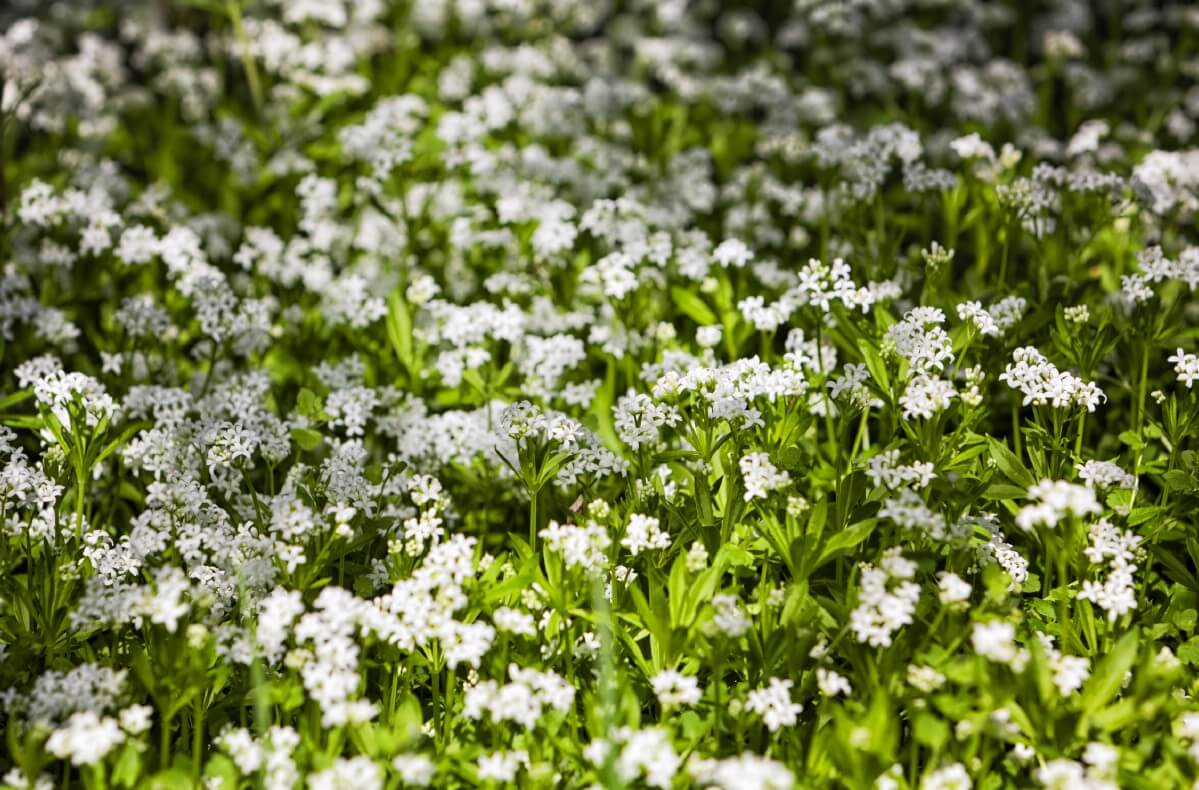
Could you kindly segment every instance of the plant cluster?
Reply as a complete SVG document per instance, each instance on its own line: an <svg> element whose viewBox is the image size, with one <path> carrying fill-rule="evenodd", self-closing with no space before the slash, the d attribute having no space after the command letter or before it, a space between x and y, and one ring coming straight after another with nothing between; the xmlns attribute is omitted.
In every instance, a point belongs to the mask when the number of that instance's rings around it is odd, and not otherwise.
<svg viewBox="0 0 1199 790"><path fill-rule="evenodd" d="M1199 9L1185 2L914 0L727 2L712 0L14 0L0 8L0 773L5 788L393 789L405 787L1077 789L1199 787L1199 299Z"/></svg>

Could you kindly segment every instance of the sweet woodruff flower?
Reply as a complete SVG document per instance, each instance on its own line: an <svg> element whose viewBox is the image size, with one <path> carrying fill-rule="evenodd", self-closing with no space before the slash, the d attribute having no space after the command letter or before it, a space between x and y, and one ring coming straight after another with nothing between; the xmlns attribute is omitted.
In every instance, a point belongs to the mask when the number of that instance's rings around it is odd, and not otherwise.
<svg viewBox="0 0 1199 790"><path fill-rule="evenodd" d="M785 487L791 479L786 471L778 470L770 461L768 453L751 453L741 457L739 464L745 488L744 498L747 502L754 499L765 498L770 492Z"/></svg>
<svg viewBox="0 0 1199 790"><path fill-rule="evenodd" d="M77 432L85 426L72 426L71 411L79 407L87 428L96 427L101 420L112 420L119 412L119 406L99 381L85 374L58 370L37 379L34 384L34 393L38 402L48 408L68 432Z"/></svg>
<svg viewBox="0 0 1199 790"><path fill-rule="evenodd" d="M1167 360L1174 365L1174 369L1179 381L1191 389L1194 382L1199 379L1199 356L1185 352L1180 348Z"/></svg>
<svg viewBox="0 0 1199 790"><path fill-rule="evenodd" d="M891 644L894 633L904 626L912 622L916 603L920 595L920 586L911 581L916 571L916 566L902 555L897 547L886 552L879 566L866 564L860 567L860 589L858 595L858 605L850 614L850 627L858 640L874 647L885 647Z"/></svg>
<svg viewBox="0 0 1199 790"><path fill-rule="evenodd" d="M57 757L69 759L72 764L79 766L95 764L101 760L125 739L126 735L115 719L101 716L94 711L84 711L74 714L60 727L52 732L46 743L46 750Z"/></svg>
<svg viewBox="0 0 1199 790"><path fill-rule="evenodd" d="M654 675L650 680L651 686L659 702L664 706L684 706L697 704L702 696L697 679L673 670L666 670Z"/></svg>
<svg viewBox="0 0 1199 790"><path fill-rule="evenodd" d="M1028 531L1037 526L1055 527L1060 520L1069 516L1078 517L1099 514L1102 510L1094 489L1088 486L1082 486L1064 481L1043 480L1028 490L1029 504L1025 505L1016 515L1016 523L1022 529Z"/></svg>
<svg viewBox="0 0 1199 790"><path fill-rule="evenodd" d="M791 700L791 690L794 682L785 679L771 678L767 687L751 691L746 700L746 709L760 716L769 730L775 732L784 726L792 726L798 721L798 714L802 712L803 706Z"/></svg>
<svg viewBox="0 0 1199 790"><path fill-rule="evenodd" d="M1013 362L1007 365L999 379L1024 395L1023 405L1048 405L1058 408L1081 406L1091 413L1107 398L1094 382L1087 382L1068 372L1060 371L1034 347L1022 347L1013 351Z"/></svg>
<svg viewBox="0 0 1199 790"><path fill-rule="evenodd" d="M755 3L299 0L239 4L232 24L212 24L204 10L157 14L155 0L95 1L96 15L0 13L1 110L12 145L0 290L0 660L7 786L144 785L184 769L210 783L284 790L460 785L694 787L751 790L836 786L957 790L997 783L1105 790L1121 782L1176 785L1199 767L1199 714L1188 712L1194 624L1188 552L1199 356L1189 352L1199 290L1199 97L1186 31L1199 23L1185 2L1124 9L1118 41L1069 3L959 2ZM986 437L1007 437L1041 480L1021 491L987 451ZM1121 721L1129 732L1105 745L1101 730Z"/></svg>

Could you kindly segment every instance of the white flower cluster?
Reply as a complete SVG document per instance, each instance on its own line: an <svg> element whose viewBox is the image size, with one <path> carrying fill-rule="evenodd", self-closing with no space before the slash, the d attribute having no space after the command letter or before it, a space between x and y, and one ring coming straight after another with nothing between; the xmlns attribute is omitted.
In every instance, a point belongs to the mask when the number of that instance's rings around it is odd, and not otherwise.
<svg viewBox="0 0 1199 790"><path fill-rule="evenodd" d="M777 469L771 462L767 453L750 453L741 457L738 462L745 488L744 498L746 502L756 499L766 498L770 492L782 489L789 483L790 479L788 472Z"/></svg>
<svg viewBox="0 0 1199 790"><path fill-rule="evenodd" d="M1094 382L1087 382L1068 372L1061 371L1034 347L1022 347L1013 351L1013 361L1006 366L999 379L1024 395L1023 405L1050 405L1056 408L1066 408L1072 406L1080 406L1093 413L1099 404L1107 398Z"/></svg>
<svg viewBox="0 0 1199 790"><path fill-rule="evenodd" d="M985 622L977 622L973 625L971 633L971 643L976 653L991 661L1007 665L1017 672L1022 671L1029 658L1027 649L1020 647L1016 641L1016 630L1013 623L1001 620L992 620Z"/></svg>
<svg viewBox="0 0 1199 790"><path fill-rule="evenodd" d="M1030 503L1021 508L1016 515L1016 525L1028 532L1038 526L1056 527L1061 520L1068 517L1081 517L1102 513L1094 488L1087 486L1082 486L1065 481L1043 480L1029 489L1028 496Z"/></svg>
<svg viewBox="0 0 1199 790"><path fill-rule="evenodd" d="M1110 488L1137 489L1137 478L1113 462L1096 460L1092 459L1077 465L1077 472L1079 479L1083 480L1090 487L1098 489Z"/></svg>
<svg viewBox="0 0 1199 790"><path fill-rule="evenodd" d="M671 543L670 535L662 530L658 518L635 513L630 516L621 542L634 557L644 551L667 549Z"/></svg>
<svg viewBox="0 0 1199 790"><path fill-rule="evenodd" d="M282 790L293 787L300 775L293 755L301 740L300 736L293 728L277 725L272 727L260 738L255 738L246 728L228 728L219 735L216 742L223 751L227 753L243 774L252 775L261 771L263 786L269 790Z"/></svg>
<svg viewBox="0 0 1199 790"><path fill-rule="evenodd" d="M562 0L299 0L174 4L145 0L21 3L0 7L0 669L5 787L200 785L328 790L471 785L789 790L795 786L904 788L1176 786L1199 768L1199 722L1188 665L1196 663L1192 541L1199 355L1186 351L1199 316L1199 66L1192 50L1199 14L1185 3L848 2L570 2Z"/></svg>
<svg viewBox="0 0 1199 790"><path fill-rule="evenodd" d="M34 393L37 401L50 411L67 432L77 433L85 428L95 428L102 422L111 422L119 415L119 406L99 381L82 373L57 370L37 379L34 383ZM84 425L72 425L72 411L84 419Z"/></svg>
<svg viewBox="0 0 1199 790"><path fill-rule="evenodd" d="M870 457L866 465L866 475L874 486L881 486L892 490L908 485L918 488L926 488L936 476L932 462L914 462L910 464L900 464L901 453L897 448L880 452Z"/></svg>
<svg viewBox="0 0 1199 790"><path fill-rule="evenodd" d="M866 564L859 567L860 583L857 606L850 614L850 627L858 641L877 647L891 646L896 631L913 621L916 604L921 592L920 586L912 581L916 571L916 565L904 557L898 548L892 548L885 553L878 566Z"/></svg>
<svg viewBox="0 0 1199 790"><path fill-rule="evenodd" d="M1168 361L1174 365L1174 370L1180 382L1190 389L1195 381L1199 379L1199 355L1186 353L1182 348L1178 348L1175 354L1168 357Z"/></svg>
<svg viewBox="0 0 1199 790"><path fill-rule="evenodd" d="M768 686L750 692L746 701L746 709L760 716L770 731L775 732L784 727L794 726L798 719L798 715L803 711L803 706L792 701L791 691L794 684L791 680L775 678L770 678Z"/></svg>
<svg viewBox="0 0 1199 790"><path fill-rule="evenodd" d="M1089 527L1089 544L1083 552L1092 565L1106 565L1106 574L1097 580L1085 580L1078 594L1079 599L1090 601L1105 611L1110 622L1114 622L1137 606L1137 599L1134 574L1137 569L1135 561L1142 538L1133 532L1114 526L1105 518L1101 518Z"/></svg>
<svg viewBox="0 0 1199 790"><path fill-rule="evenodd" d="M480 719L485 713L492 722L511 721L527 730L534 728L546 709L566 712L572 705L577 690L553 672L542 672L512 664L508 669L511 682L501 686L494 681L481 681L465 691L463 715L470 719Z"/></svg>

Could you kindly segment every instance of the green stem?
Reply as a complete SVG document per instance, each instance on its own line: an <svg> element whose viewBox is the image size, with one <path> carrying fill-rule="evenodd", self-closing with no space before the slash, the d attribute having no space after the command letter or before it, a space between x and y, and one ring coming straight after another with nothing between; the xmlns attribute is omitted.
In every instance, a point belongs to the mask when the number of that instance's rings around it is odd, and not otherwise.
<svg viewBox="0 0 1199 790"><path fill-rule="evenodd" d="M84 481L87 472L77 469L76 476L75 526L76 538L82 544L84 515L85 491L86 489Z"/></svg>
<svg viewBox="0 0 1199 790"><path fill-rule="evenodd" d="M1012 436L1014 448L1014 452L1018 458L1022 458L1021 441L1019 411L1020 407L1018 403L1013 403L1011 410Z"/></svg>
<svg viewBox="0 0 1199 790"><path fill-rule="evenodd" d="M540 488L530 490L529 540L530 548L535 550L536 546L538 527L538 504Z"/></svg>
<svg viewBox="0 0 1199 790"><path fill-rule="evenodd" d="M192 747L193 774L197 779L200 775L202 763L204 745L205 721L204 692L196 695L194 706L193 738Z"/></svg>
<svg viewBox="0 0 1199 790"><path fill-rule="evenodd" d="M1075 454L1080 462L1081 460L1084 434L1087 415L1084 410L1079 419L1075 445Z"/></svg>
<svg viewBox="0 0 1199 790"><path fill-rule="evenodd" d="M442 740L443 730L441 706L440 677L441 670L438 661L434 660L430 662L431 689L434 719L434 730L437 736L438 740ZM437 649L434 645L433 652L435 658L437 654Z"/></svg>
<svg viewBox="0 0 1199 790"><path fill-rule="evenodd" d="M170 760L170 743L171 719L164 717L161 723L160 732L159 755L159 770L164 771L169 768Z"/></svg>
<svg viewBox="0 0 1199 790"><path fill-rule="evenodd" d="M237 42L241 61L246 74L255 110L260 113L263 105L262 90L256 62L250 52L249 39L244 27L239 0L227 0L226 6Z"/></svg>
<svg viewBox="0 0 1199 790"><path fill-rule="evenodd" d="M1138 389L1138 399L1136 415L1136 419L1137 433L1138 437L1143 437L1143 426L1145 410L1147 387L1149 358L1150 352L1148 347L1143 348L1142 359Z"/></svg>
<svg viewBox="0 0 1199 790"><path fill-rule="evenodd" d="M397 659L392 665L390 686L388 695L387 722L391 723L394 713L397 695L398 680L400 663Z"/></svg>

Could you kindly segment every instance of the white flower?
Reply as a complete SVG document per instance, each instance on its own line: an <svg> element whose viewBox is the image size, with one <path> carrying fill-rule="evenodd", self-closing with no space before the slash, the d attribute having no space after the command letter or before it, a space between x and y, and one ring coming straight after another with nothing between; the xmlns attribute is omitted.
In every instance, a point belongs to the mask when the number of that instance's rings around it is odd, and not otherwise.
<svg viewBox="0 0 1199 790"><path fill-rule="evenodd" d="M625 730L617 734L624 742L615 764L616 773L625 783L631 783L644 774L646 785L663 790L668 790L673 784L681 762L671 742L670 735L663 729L651 728L632 732Z"/></svg>
<svg viewBox="0 0 1199 790"><path fill-rule="evenodd" d="M125 739L125 734L114 718L102 717L94 711L82 711L71 716L64 725L52 732L46 743L47 751L59 758L69 759L76 766L96 764Z"/></svg>
<svg viewBox="0 0 1199 790"><path fill-rule="evenodd" d="M592 521L580 526L551 521L539 534L549 549L562 554L568 567L578 567L592 572L601 568L607 563L606 551L612 540L603 527Z"/></svg>
<svg viewBox="0 0 1199 790"><path fill-rule="evenodd" d="M769 492L777 490L787 485L790 481L789 473L777 469L770 461L767 453L759 452L746 454L739 459L739 464L745 488L744 498L747 502L756 498L760 499L768 496Z"/></svg>
<svg viewBox="0 0 1199 790"><path fill-rule="evenodd" d="M913 621L916 604L920 594L920 586L910 581L915 573L915 566L903 557L897 547L886 551L878 567L868 564L860 565L860 588L858 596L858 605L850 614L850 627L858 640L874 647L890 646L895 632Z"/></svg>
<svg viewBox="0 0 1199 790"><path fill-rule="evenodd" d="M1179 381L1183 383L1190 390L1194 382L1199 379L1199 355L1187 353L1179 347L1175 354L1168 357L1168 361L1174 365L1174 369Z"/></svg>
<svg viewBox="0 0 1199 790"><path fill-rule="evenodd" d="M732 267L739 268L744 266L752 260L754 256L752 251L741 241L737 239L727 239L715 248L712 254L713 260L724 268Z"/></svg>
<svg viewBox="0 0 1199 790"><path fill-rule="evenodd" d="M1019 648L1015 641L1015 628L1012 623L1000 620L974 623L970 637L975 652L992 661L1008 665L1017 671L1022 668L1028 657L1027 651Z"/></svg>
<svg viewBox="0 0 1199 790"><path fill-rule="evenodd" d="M1137 479L1113 462L1094 460L1089 460L1076 466L1078 477L1091 487L1099 489L1113 487L1132 489L1137 487Z"/></svg>
<svg viewBox="0 0 1199 790"><path fill-rule="evenodd" d="M1038 526L1056 527L1059 521L1068 516L1080 517L1102 513L1094 488L1082 486L1064 481L1042 480L1029 489L1028 496L1030 503L1024 506L1016 515L1016 525L1027 532Z"/></svg>
<svg viewBox="0 0 1199 790"><path fill-rule="evenodd" d="M1024 394L1023 405L1050 405L1056 408L1064 408L1070 406L1081 406L1091 413L1107 398L1094 382L1087 382L1068 372L1060 371L1033 347L1022 347L1013 351L1013 362L1007 366L998 379Z"/></svg>
<svg viewBox="0 0 1199 790"><path fill-rule="evenodd" d="M955 573L941 573L939 580L939 598L942 604L949 605L961 604L968 601L972 592L972 586Z"/></svg>
<svg viewBox="0 0 1199 790"><path fill-rule="evenodd" d="M920 785L920 790L970 790L973 784L964 766L960 763L952 763L925 776Z"/></svg>
<svg viewBox="0 0 1199 790"><path fill-rule="evenodd" d="M537 633L534 618L527 613L508 607L500 607L494 611L492 618L498 630L518 635L533 636Z"/></svg>
<svg viewBox="0 0 1199 790"><path fill-rule="evenodd" d="M139 735L145 732L150 728L154 709L149 706L136 704L128 707L120 712L119 719L121 728L130 735Z"/></svg>
<svg viewBox="0 0 1199 790"><path fill-rule="evenodd" d="M634 557L643 551L669 548L671 542L669 534L660 529L658 518L635 513L630 515L629 522L624 537L621 542L630 552Z"/></svg>
<svg viewBox="0 0 1199 790"><path fill-rule="evenodd" d="M119 408L102 384L92 377L80 373L57 370L34 381L34 393L38 402L48 408L63 427L69 432L77 432L84 426L72 426L70 411L80 408L87 427L94 428L103 420L112 420L119 414Z"/></svg>
<svg viewBox="0 0 1199 790"><path fill-rule="evenodd" d="M393 758L392 764L404 785L423 787L431 784L436 771L436 765L429 757L419 754L401 754Z"/></svg>
<svg viewBox="0 0 1199 790"><path fill-rule="evenodd" d="M849 695L852 691L851 683L843 676L834 671L821 668L817 668L817 685L823 695L830 697L841 695Z"/></svg>
<svg viewBox="0 0 1199 790"><path fill-rule="evenodd" d="M714 595L711 604L714 612L712 623L717 631L731 638L736 638L745 634L753 623L745 614L736 596L725 594Z"/></svg>
<svg viewBox="0 0 1199 790"><path fill-rule="evenodd" d="M307 785L311 790L381 790L384 782L383 770L367 756L360 756L351 758L338 758L331 767L308 776Z"/></svg>
<svg viewBox="0 0 1199 790"><path fill-rule="evenodd" d="M651 686L662 707L673 707L697 704L702 696L697 679L673 670L663 670L650 679Z"/></svg>
<svg viewBox="0 0 1199 790"><path fill-rule="evenodd" d="M529 763L528 753L522 750L508 752L502 751L481 755L478 759L478 779L483 780L495 780L501 782L514 782L520 767Z"/></svg>
<svg viewBox="0 0 1199 790"><path fill-rule="evenodd" d="M921 418L930 419L937 413L946 409L957 393L953 383L946 380L919 374L910 379L899 400L905 419Z"/></svg>
<svg viewBox="0 0 1199 790"><path fill-rule="evenodd" d="M979 158L989 161L996 159L993 147L988 143L982 140L978 133L972 133L965 136L957 138L950 142L951 149L960 157L965 160Z"/></svg>
<svg viewBox="0 0 1199 790"><path fill-rule="evenodd" d="M688 772L704 787L720 790L791 790L795 781L789 769L781 763L749 752L718 760L693 757L687 763Z"/></svg>
<svg viewBox="0 0 1199 790"><path fill-rule="evenodd" d="M761 716L768 729L773 733L785 726L792 726L797 722L799 713L803 711L803 705L792 702L791 695L792 681L776 678L770 678L768 687L750 692L746 702L746 709Z"/></svg>
<svg viewBox="0 0 1199 790"><path fill-rule="evenodd" d="M942 686L946 680L945 676L935 669L929 666L912 664L907 667L907 682L916 689L927 694L933 692Z"/></svg>
<svg viewBox="0 0 1199 790"><path fill-rule="evenodd" d="M709 326L701 326L696 331L696 341L698 345L704 348L712 348L719 344L721 340L723 330L720 325L711 325Z"/></svg>

